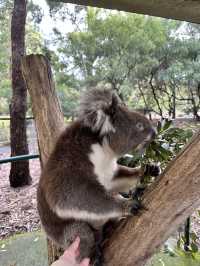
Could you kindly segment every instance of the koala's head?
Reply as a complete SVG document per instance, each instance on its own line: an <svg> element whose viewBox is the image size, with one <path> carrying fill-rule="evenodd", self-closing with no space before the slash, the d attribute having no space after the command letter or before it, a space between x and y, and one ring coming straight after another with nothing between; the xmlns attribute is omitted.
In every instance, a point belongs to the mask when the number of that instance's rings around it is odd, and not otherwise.
<svg viewBox="0 0 200 266"><path fill-rule="evenodd" d="M106 138L111 148L117 155L121 155L131 150L141 151L152 141L155 136L155 131L149 120L143 115L139 113L132 111L125 106L122 102L118 96L113 90L105 89L92 89L85 93L82 97L78 114L79 119L83 121L84 125L90 128L94 132L98 133L101 138Z"/></svg>

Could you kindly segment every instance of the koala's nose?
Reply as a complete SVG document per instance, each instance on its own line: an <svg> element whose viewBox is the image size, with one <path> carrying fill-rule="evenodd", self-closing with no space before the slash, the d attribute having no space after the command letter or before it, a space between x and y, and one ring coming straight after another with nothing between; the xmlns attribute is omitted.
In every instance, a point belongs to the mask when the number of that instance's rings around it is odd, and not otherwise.
<svg viewBox="0 0 200 266"><path fill-rule="evenodd" d="M152 133L151 131L152 139L155 139L156 135L157 132L156 132L155 128L152 128Z"/></svg>

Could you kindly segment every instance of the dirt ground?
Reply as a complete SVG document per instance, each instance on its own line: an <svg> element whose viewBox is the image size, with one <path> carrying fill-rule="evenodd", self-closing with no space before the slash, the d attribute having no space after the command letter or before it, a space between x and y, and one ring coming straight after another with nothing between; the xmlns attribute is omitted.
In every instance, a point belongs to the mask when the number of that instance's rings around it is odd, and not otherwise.
<svg viewBox="0 0 200 266"><path fill-rule="evenodd" d="M0 165L0 239L7 237L16 233L24 232L28 232L36 230L40 228L39 217L37 212L36 203L36 190L40 174L40 164L38 159L30 160L30 168L32 179L33 180L32 185L21 188L10 188L9 183L9 178L10 164L4 164ZM0 154L0 158L10 157L10 153L4 153Z"/></svg>
<svg viewBox="0 0 200 266"><path fill-rule="evenodd" d="M40 164L38 159L33 159L35 160L30 160L30 167L31 175L33 180L32 185L21 188L12 189L9 185L9 178L10 164L1 164L0 167L0 239L3 239L16 233L34 231L40 229L40 224L36 206L36 190L40 173ZM192 226L193 230L197 233L200 244L200 217L196 212L193 217L192 222ZM0 158L10 157L9 151L3 150L0 154ZM180 120L176 122L176 126L185 126L185 121ZM191 127L197 129L200 125L194 124L189 123ZM187 127L189 127L187 122Z"/></svg>

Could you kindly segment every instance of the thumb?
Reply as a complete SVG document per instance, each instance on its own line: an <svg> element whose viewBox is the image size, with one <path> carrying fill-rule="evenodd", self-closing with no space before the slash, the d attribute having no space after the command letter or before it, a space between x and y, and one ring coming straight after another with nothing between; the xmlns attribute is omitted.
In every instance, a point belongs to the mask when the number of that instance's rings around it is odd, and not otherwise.
<svg viewBox="0 0 200 266"><path fill-rule="evenodd" d="M69 255L70 254L76 254L76 253L78 250L80 242L80 238L78 236L75 240L68 248L64 253L63 256L65 257Z"/></svg>
<svg viewBox="0 0 200 266"><path fill-rule="evenodd" d="M90 260L89 258L86 258L82 260L80 264L80 266L89 266Z"/></svg>

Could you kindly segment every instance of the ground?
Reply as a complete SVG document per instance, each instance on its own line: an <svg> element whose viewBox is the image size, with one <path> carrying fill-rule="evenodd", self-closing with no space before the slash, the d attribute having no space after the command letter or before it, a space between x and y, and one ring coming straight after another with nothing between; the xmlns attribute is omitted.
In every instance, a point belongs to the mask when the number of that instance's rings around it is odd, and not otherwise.
<svg viewBox="0 0 200 266"><path fill-rule="evenodd" d="M34 231L40 229L39 217L37 212L36 203L36 190L39 178L40 172L40 164L38 159L30 160L30 167L31 175L33 179L32 185L21 188L10 188L9 183L9 176L10 164L4 164L0 165L1 178L0 179L0 200L1 204L0 215L0 239L7 237L16 233ZM8 152L1 154L0 152L0 158L11 156Z"/></svg>

